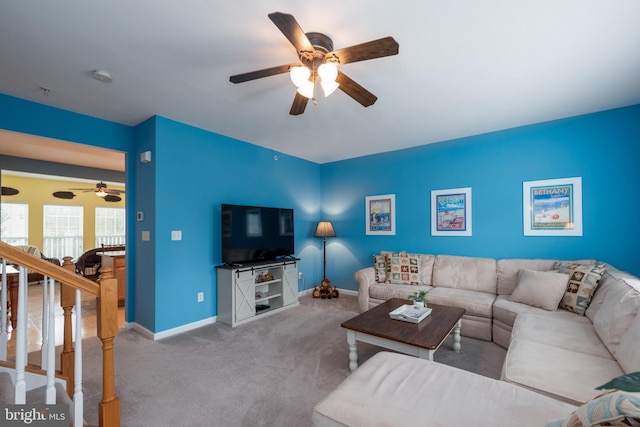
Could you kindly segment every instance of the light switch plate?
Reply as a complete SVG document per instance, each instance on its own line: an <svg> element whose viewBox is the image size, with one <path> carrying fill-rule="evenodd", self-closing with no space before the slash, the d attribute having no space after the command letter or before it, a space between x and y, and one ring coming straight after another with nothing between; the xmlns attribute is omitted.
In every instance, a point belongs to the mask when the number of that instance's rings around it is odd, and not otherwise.
<svg viewBox="0 0 640 427"><path fill-rule="evenodd" d="M141 235L142 239L142 241L149 241L150 239L150 232L148 231L142 231Z"/></svg>
<svg viewBox="0 0 640 427"><path fill-rule="evenodd" d="M171 240L182 240L182 234L181 230L172 230L171 233Z"/></svg>

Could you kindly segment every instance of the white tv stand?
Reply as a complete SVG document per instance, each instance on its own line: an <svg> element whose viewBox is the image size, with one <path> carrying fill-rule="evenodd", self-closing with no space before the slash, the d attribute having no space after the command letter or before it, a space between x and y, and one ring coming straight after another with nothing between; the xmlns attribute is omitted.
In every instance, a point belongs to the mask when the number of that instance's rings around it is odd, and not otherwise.
<svg viewBox="0 0 640 427"><path fill-rule="evenodd" d="M299 304L298 299L298 265L299 259L293 258L273 261L238 265L225 265L217 267L217 306L218 310L217 320L224 324L234 327L257 319L263 316L276 313Z"/></svg>

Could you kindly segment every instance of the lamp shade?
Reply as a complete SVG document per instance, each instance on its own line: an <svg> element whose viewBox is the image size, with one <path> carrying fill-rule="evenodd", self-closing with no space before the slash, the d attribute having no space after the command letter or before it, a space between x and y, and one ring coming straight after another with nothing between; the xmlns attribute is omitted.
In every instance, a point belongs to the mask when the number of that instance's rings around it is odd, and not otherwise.
<svg viewBox="0 0 640 427"><path fill-rule="evenodd" d="M336 235L333 227L331 222L329 221L322 221L318 223L314 236L315 237L336 237Z"/></svg>
<svg viewBox="0 0 640 427"><path fill-rule="evenodd" d="M333 62L328 62L320 65L318 69L318 73L323 81L332 82L336 80L338 74L338 70L337 65Z"/></svg>
<svg viewBox="0 0 640 427"><path fill-rule="evenodd" d="M304 66L296 66L291 68L290 72L290 76L292 81L296 86L296 87L300 87L304 85L309 79L311 74L309 69Z"/></svg>

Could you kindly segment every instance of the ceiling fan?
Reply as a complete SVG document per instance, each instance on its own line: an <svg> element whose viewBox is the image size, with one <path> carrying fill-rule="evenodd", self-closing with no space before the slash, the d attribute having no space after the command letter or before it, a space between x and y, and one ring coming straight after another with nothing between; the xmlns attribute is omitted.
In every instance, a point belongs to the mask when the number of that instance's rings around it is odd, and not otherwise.
<svg viewBox="0 0 640 427"><path fill-rule="evenodd" d="M319 75L326 96L338 88L365 107L372 105L376 102L377 97L336 68L340 65L398 54L399 44L391 37L387 37L341 49L333 50L333 41L324 34L316 32L305 33L292 15L279 12L275 12L268 15L271 20L280 30L295 48L300 62L273 67L231 76L230 81L235 84L283 73L290 72L292 80L298 87L290 112L291 115L301 115L305 110L309 98L313 99L315 104L316 82Z"/></svg>
<svg viewBox="0 0 640 427"><path fill-rule="evenodd" d="M107 188L107 184L101 181L102 182L98 182L94 188L69 188L69 190L73 190L87 192L95 192L96 195L100 197L114 196L118 196L122 193L126 193L124 190L112 189Z"/></svg>

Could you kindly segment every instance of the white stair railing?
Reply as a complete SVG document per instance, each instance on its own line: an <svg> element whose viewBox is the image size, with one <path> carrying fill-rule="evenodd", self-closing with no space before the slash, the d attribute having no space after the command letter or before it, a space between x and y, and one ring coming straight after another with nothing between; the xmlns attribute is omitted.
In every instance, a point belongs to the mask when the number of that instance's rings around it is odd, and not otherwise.
<svg viewBox="0 0 640 427"><path fill-rule="evenodd" d="M0 293L0 332L0 361L7 361L8 329L8 307L7 294L6 259L1 259L1 271L2 277Z"/></svg>
<svg viewBox="0 0 640 427"><path fill-rule="evenodd" d="M0 242L0 270L1 274L0 303L0 372L9 372L14 392L13 404L25 404L28 391L38 388L44 389L44 396L39 397L46 404L55 404L58 398L56 390L59 383L72 397L71 415L75 426L84 425L82 358L82 291L97 297L98 311L98 337L102 342L102 374L103 390L98 412L99 426L104 427L120 427L120 403L115 392L114 349L113 340L117 334L117 282L110 267L104 267L99 285L77 275L70 257L64 257L63 266L55 266L32 255ZM29 319L28 300L28 270L45 275L43 286L41 369L27 365L28 353L27 339L29 326L34 319ZM64 325L63 351L58 356L55 351L56 331L55 303L57 290L60 292L60 304L63 310L62 318ZM9 311L7 303L9 299L13 305L11 311L14 317L8 322ZM60 371L56 370L56 357L60 356ZM8 264L18 264L17 270ZM15 324L14 329L10 328L11 323Z"/></svg>
<svg viewBox="0 0 640 427"><path fill-rule="evenodd" d="M16 335L16 350L14 400L14 404L26 404L26 387L25 372L27 357L27 323L26 319L28 306L27 301L28 297L27 286L27 272L25 267L19 266L19 276L18 299L17 303L18 309L17 329L12 332Z"/></svg>
<svg viewBox="0 0 640 427"><path fill-rule="evenodd" d="M55 309L54 305L55 297L55 280L44 278L43 303L48 309L43 310L43 337L45 333L44 330L46 329L48 337L47 344L43 343L43 355L46 347L47 351L46 365L47 377L46 404L56 404L55 375ZM47 312L48 315L45 319L44 312Z"/></svg>

